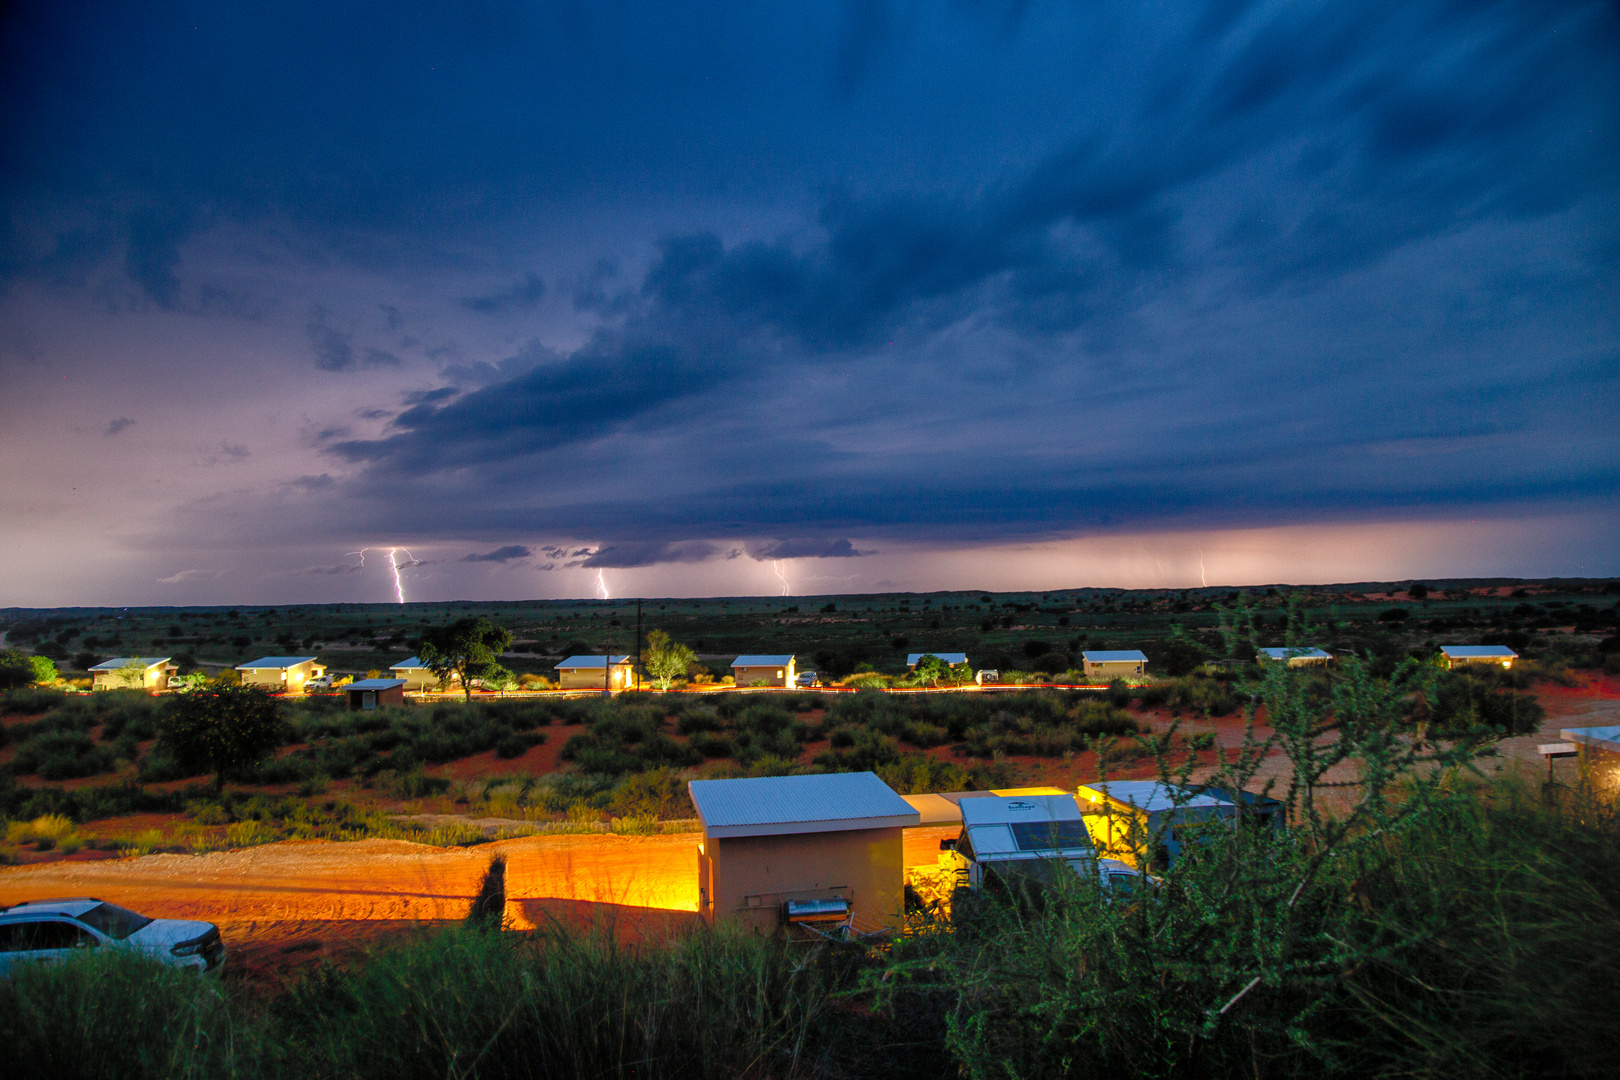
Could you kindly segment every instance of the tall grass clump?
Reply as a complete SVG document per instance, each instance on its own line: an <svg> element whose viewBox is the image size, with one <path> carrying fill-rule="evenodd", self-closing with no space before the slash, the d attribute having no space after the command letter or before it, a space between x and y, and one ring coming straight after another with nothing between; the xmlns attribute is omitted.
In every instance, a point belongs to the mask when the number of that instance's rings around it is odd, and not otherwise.
<svg viewBox="0 0 1620 1080"><path fill-rule="evenodd" d="M457 928L414 945L377 954L352 974L329 969L289 990L271 1009L270 1036L286 1050L288 1070L299 1076L438 1080L443 1077L521 1078L679 1077L724 1080L748 1076L810 1076L818 1073L816 1033L834 989L812 953L800 952L778 941L738 932L706 932L665 948L639 952L614 943L610 934L540 934L524 940Z"/></svg>
<svg viewBox="0 0 1620 1080"><path fill-rule="evenodd" d="M0 1045L5 1045L5 1074L15 1080L146 1080L214 1080L265 1075L256 1024L235 1007L217 980L156 964L131 952L93 950L63 965L23 965L0 984Z"/></svg>

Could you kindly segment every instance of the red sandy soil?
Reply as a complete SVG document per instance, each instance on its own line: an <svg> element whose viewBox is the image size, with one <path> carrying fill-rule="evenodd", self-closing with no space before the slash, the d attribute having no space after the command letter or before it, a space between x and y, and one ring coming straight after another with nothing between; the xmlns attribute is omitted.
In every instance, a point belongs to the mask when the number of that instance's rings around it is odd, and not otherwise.
<svg viewBox="0 0 1620 1080"><path fill-rule="evenodd" d="M506 856L507 922L518 930L559 926L606 929L627 942L658 941L694 926L697 897L697 834L649 837L574 835L520 838L471 848L441 849L399 841L371 840L343 843L293 841L206 855L157 855L92 862L68 861L0 869L0 906L58 896L96 896L154 917L200 919L220 925L234 967L241 964L252 977L315 960L351 955L396 932L444 924L464 917L493 855Z"/></svg>
<svg viewBox="0 0 1620 1080"><path fill-rule="evenodd" d="M588 729L583 725L559 725L540 729L548 736L544 744L532 747L521 757L506 759L499 758L493 750L455 761L434 770L435 775L443 775L456 780L465 780L500 775L521 774L539 776L556 770L561 763L558 756L569 738Z"/></svg>

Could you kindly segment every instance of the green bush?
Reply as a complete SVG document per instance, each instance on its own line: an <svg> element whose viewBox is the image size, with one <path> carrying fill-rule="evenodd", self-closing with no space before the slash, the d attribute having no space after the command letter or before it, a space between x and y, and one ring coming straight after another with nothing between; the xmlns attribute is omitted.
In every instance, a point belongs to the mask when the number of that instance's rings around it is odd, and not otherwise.
<svg viewBox="0 0 1620 1080"><path fill-rule="evenodd" d="M52 689L23 687L7 690L0 694L0 715L16 715L35 716L59 707L70 697L66 693Z"/></svg>

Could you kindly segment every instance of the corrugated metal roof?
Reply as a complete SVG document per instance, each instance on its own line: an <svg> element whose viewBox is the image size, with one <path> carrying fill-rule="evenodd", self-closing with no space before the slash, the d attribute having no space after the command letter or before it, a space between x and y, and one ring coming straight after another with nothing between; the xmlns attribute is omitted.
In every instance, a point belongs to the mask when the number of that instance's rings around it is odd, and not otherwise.
<svg viewBox="0 0 1620 1080"><path fill-rule="evenodd" d="M1082 655L1086 661L1096 663L1108 663L1129 662L1146 663L1148 658L1139 650L1106 650L1104 651L1085 651Z"/></svg>
<svg viewBox="0 0 1620 1080"><path fill-rule="evenodd" d="M236 670L277 669L289 668L300 664L317 660L316 656L267 656L246 664L237 665Z"/></svg>
<svg viewBox="0 0 1620 1080"><path fill-rule="evenodd" d="M954 665L967 663L967 657L965 653L955 652L932 652L930 653L916 653L908 654L907 665L914 667L926 656L934 656L947 663Z"/></svg>
<svg viewBox="0 0 1620 1080"><path fill-rule="evenodd" d="M796 658L794 654L783 654L779 655L743 655L736 658L730 666L735 667L784 667Z"/></svg>
<svg viewBox="0 0 1620 1080"><path fill-rule="evenodd" d="M1294 658L1313 659L1332 659L1332 655L1319 648L1313 647L1264 647L1258 651L1273 659L1278 660Z"/></svg>
<svg viewBox="0 0 1620 1080"><path fill-rule="evenodd" d="M110 671L120 669L132 663L139 664L144 670L170 661L171 657L115 657L89 668L88 671Z"/></svg>
<svg viewBox="0 0 1620 1080"><path fill-rule="evenodd" d="M1172 808L1176 805L1175 790L1157 781L1106 781L1084 786L1131 805L1147 813L1154 813ZM1207 795L1190 793L1180 804L1183 809L1210 809L1231 806L1230 802Z"/></svg>
<svg viewBox="0 0 1620 1080"><path fill-rule="evenodd" d="M1010 824L1014 822L1080 820L1082 815L1074 796L1066 794L1058 795L975 798L962 800L960 806L963 823L970 827L986 824Z"/></svg>
<svg viewBox="0 0 1620 1080"><path fill-rule="evenodd" d="M707 834L715 838L821 832L918 825L919 813L872 772L692 781L688 785L691 798Z"/></svg>
<svg viewBox="0 0 1620 1080"><path fill-rule="evenodd" d="M1620 752L1620 726L1599 726L1571 729L1560 730L1560 736L1563 740L1614 752Z"/></svg>
<svg viewBox="0 0 1620 1080"><path fill-rule="evenodd" d="M414 655L402 661L391 665L389 670L426 670L427 666L421 660L419 656Z"/></svg>
<svg viewBox="0 0 1620 1080"><path fill-rule="evenodd" d="M592 656L572 656L555 665L555 669L603 669L606 665L606 658L600 654ZM624 665L631 658L627 655L614 655L611 660L614 666Z"/></svg>
<svg viewBox="0 0 1620 1080"><path fill-rule="evenodd" d="M1450 645L1441 647L1442 653L1448 657L1459 658L1516 658L1519 654L1504 646L1465 646Z"/></svg>
<svg viewBox="0 0 1620 1080"><path fill-rule="evenodd" d="M404 686L406 681L402 679L392 679L376 678L356 681L347 685L344 689L370 691L384 690Z"/></svg>

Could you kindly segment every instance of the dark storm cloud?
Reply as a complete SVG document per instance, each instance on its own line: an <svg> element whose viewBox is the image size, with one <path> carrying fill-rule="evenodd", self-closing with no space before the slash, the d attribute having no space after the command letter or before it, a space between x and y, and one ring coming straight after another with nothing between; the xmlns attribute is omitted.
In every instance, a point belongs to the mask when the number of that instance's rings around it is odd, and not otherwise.
<svg viewBox="0 0 1620 1080"><path fill-rule="evenodd" d="M486 314L500 314L512 311L532 310L546 295L546 287L539 275L530 272L520 281L513 284L510 288L482 297L462 298L461 303L465 309Z"/></svg>
<svg viewBox="0 0 1620 1080"><path fill-rule="evenodd" d="M110 421L103 434L107 437L115 436L136 422L130 418L121 416Z"/></svg>
<svg viewBox="0 0 1620 1080"><path fill-rule="evenodd" d="M403 397L403 402L406 406L411 407L422 405L433 405L454 397L461 392L458 388L451 386L446 386L427 391L414 391L406 393Z"/></svg>
<svg viewBox="0 0 1620 1080"><path fill-rule="evenodd" d="M667 563L693 563L707 561L720 553L719 547L705 541L683 541L679 542L645 541L606 545L573 565L589 568L632 568Z"/></svg>
<svg viewBox="0 0 1620 1080"><path fill-rule="evenodd" d="M852 558L874 538L1041 535L1135 523L1341 519L1403 509L1605 498L1616 482L1616 287L1620 280L1620 13L1604 0L1196 2L1174 20L1141 5L807 5L802 11L723 1L707 8L483 5L443 10L295 4L271 19L230 8L118 9L91 21L43 4L21 8L0 51L0 145L13 165L0 180L0 274L113 293L95 268L111 264L152 305L221 319L254 309L303 312L299 354L371 394L303 422L342 479L320 489L338 528L498 545L513 535L590 541L538 550L556 565L626 567L727 557L743 537L753 558ZM299 300L211 280L189 240L225 234L246 262L290 250L310 282Z"/></svg>
<svg viewBox="0 0 1620 1080"><path fill-rule="evenodd" d="M840 539L794 539L777 541L758 546L751 546L747 553L753 558L759 561L804 558L841 558L860 557L871 553L857 550L848 538Z"/></svg>
<svg viewBox="0 0 1620 1080"><path fill-rule="evenodd" d="M505 563L510 561L530 558L533 553L528 547L521 545L506 545L486 553L473 553L464 557L461 561L468 562L492 562Z"/></svg>

